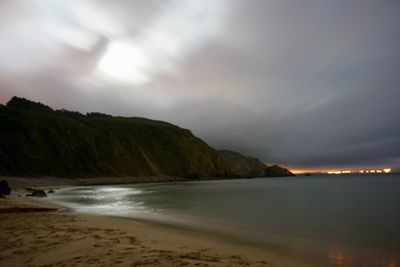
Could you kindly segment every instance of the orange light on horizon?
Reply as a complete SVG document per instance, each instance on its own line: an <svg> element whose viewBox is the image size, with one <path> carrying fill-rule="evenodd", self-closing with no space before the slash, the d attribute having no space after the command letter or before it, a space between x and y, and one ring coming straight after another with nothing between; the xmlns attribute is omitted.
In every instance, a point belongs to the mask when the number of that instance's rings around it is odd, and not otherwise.
<svg viewBox="0 0 400 267"><path fill-rule="evenodd" d="M314 173L322 173L326 172L326 170L316 169L309 169L293 168L288 168L292 173L297 174Z"/></svg>
<svg viewBox="0 0 400 267"><path fill-rule="evenodd" d="M323 173L332 175L334 174L338 175L343 174L352 174L357 173L364 174L368 174L373 173L371 174L378 173L382 174L384 173L388 173L392 172L392 168L388 168L380 169L382 168L366 169L329 169L309 169L293 168L291 169L289 168L292 173L296 174L317 173Z"/></svg>

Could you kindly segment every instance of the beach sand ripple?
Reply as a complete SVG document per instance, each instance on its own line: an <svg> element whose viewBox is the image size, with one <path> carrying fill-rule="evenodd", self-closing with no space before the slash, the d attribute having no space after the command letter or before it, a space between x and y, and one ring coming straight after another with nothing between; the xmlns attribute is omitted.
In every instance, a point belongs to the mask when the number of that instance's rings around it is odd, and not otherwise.
<svg viewBox="0 0 400 267"><path fill-rule="evenodd" d="M34 211L34 206L23 204L7 199L0 199L0 208L8 211L0 213L0 266L25 266L32 267L43 266L59 266L63 267L72 266L251 266L272 266L268 259L261 259L255 258L247 259L245 255L227 253L214 248L208 248L206 244L199 243L193 246L182 238L185 234L169 233L164 232L156 227L143 226L143 223L131 222L127 220L89 216L84 216L37 207L39 209ZM196 243L196 237L191 237L193 243ZM178 237L174 241L174 235Z"/></svg>

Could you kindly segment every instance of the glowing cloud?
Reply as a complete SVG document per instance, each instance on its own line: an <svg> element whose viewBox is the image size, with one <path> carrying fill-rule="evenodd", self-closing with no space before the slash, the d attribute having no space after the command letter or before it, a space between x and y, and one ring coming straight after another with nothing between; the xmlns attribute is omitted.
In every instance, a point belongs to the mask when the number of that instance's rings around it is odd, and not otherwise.
<svg viewBox="0 0 400 267"><path fill-rule="evenodd" d="M100 61L98 66L99 70L112 77L124 81L131 81L138 84L147 82L149 79L147 72L147 70L151 67L151 63L148 57L138 48L133 45L121 42L116 42L111 44L108 48L106 52Z"/></svg>
<svg viewBox="0 0 400 267"><path fill-rule="evenodd" d="M117 80L139 84L142 84L150 81L153 75L164 72L171 73L176 73L179 65L188 55L206 43L219 30L219 23L222 17L224 8L224 1L218 1L205 0L201 1L172 1L168 6L164 6L163 12L157 16L135 36L117 40L111 43L98 65L98 70Z"/></svg>

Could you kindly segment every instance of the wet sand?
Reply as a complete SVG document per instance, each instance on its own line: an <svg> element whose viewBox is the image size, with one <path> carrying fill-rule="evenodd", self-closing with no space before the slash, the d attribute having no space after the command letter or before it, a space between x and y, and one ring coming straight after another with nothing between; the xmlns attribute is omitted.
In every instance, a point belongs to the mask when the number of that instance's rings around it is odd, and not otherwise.
<svg viewBox="0 0 400 267"><path fill-rule="evenodd" d="M12 197L5 199L0 199L0 266L131 266L289 266L311 266L310 264L286 257L263 247L242 243L209 233L176 227L161 225L149 222L136 220L101 216L75 214L59 207L33 202L28 202L29 198Z"/></svg>

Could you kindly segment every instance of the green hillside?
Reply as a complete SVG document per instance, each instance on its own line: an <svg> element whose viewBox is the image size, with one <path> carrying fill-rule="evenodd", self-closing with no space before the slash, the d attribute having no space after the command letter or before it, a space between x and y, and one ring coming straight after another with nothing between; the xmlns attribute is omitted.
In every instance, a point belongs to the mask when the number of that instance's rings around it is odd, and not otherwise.
<svg viewBox="0 0 400 267"><path fill-rule="evenodd" d="M218 150L219 154L231 165L232 170L236 176L241 177L246 177L250 178L255 177L266 177L289 176L295 176L287 169L281 167L277 165L268 166L263 163L259 160L255 158L245 156L237 152L228 150Z"/></svg>
<svg viewBox="0 0 400 267"><path fill-rule="evenodd" d="M195 179L202 177L227 177L232 175L230 166L217 152L200 139L195 136L188 130L165 122L139 118L131 118L115 117L98 113L83 114L63 110L55 111L45 105L14 97L6 106L0 106L0 176L45 176L78 177L133 176L174 176Z"/></svg>

